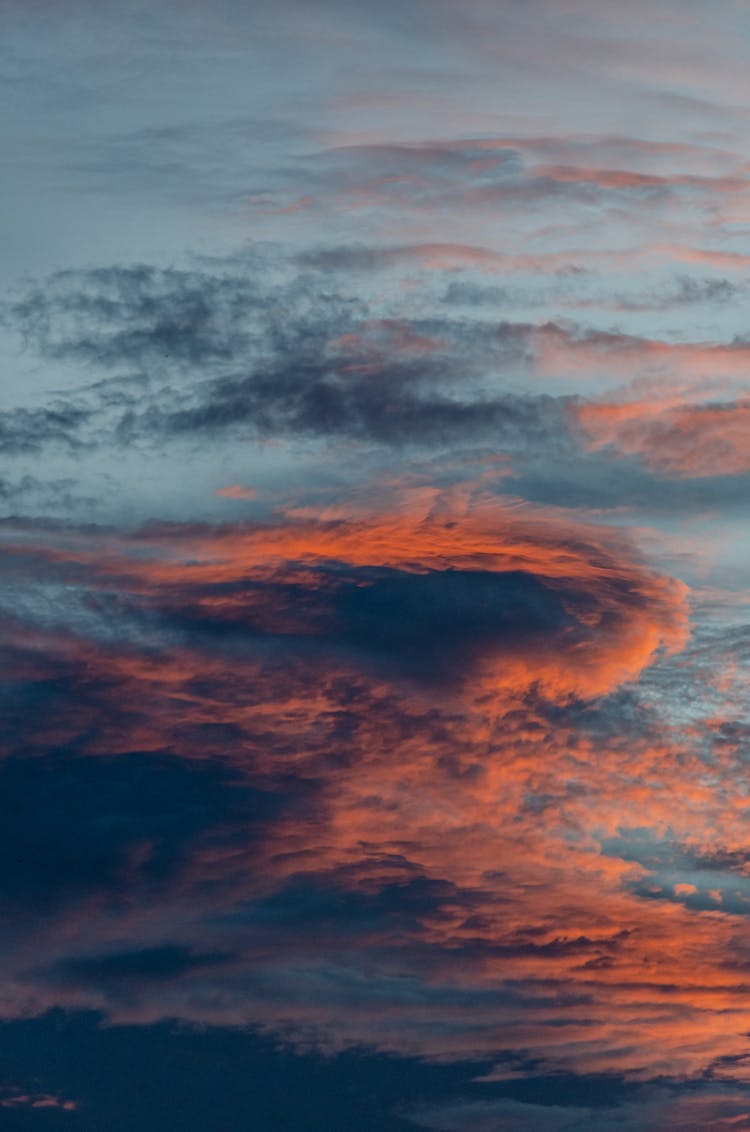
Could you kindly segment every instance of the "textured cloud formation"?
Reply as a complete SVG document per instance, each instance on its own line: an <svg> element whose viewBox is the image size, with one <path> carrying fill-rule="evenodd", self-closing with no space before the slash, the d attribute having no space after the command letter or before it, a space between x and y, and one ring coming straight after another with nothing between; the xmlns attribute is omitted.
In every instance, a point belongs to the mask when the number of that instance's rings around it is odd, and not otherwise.
<svg viewBox="0 0 750 1132"><path fill-rule="evenodd" d="M7 446L21 448L56 440L79 446L88 438L129 443L149 438L161 444L181 437L214 436L244 426L261 435L345 436L362 441L420 445L484 435L514 443L519 435L543 436L559 427L560 412L553 399L525 394L511 388L483 389L482 374L487 364L524 365L537 333L533 326L501 323L474 327L468 321L372 317L371 302L324 291L318 280L300 276L274 286L265 263L227 273L160 271L147 267L59 276L14 306L9 315L28 341L50 359L89 364L116 377L78 390L76 400L61 405L53 418L6 414Z"/></svg>
<svg viewBox="0 0 750 1132"><path fill-rule="evenodd" d="M0 336L0 1123L22 1130L220 1132L506 1132L681 1132L750 1127L747 924L750 913L747 570L748 450L748 14L744 1L389 0L117 2L19 3L4 4Z"/></svg>
<svg viewBox="0 0 750 1132"><path fill-rule="evenodd" d="M32 624L6 627L14 648L9 694L40 706L7 734L5 797L19 824L6 827L11 842L30 842L7 896L45 908L51 921L15 974L36 1003L95 1006L122 1020L158 1018L165 1010L193 1020L290 1026L336 1048L367 1039L390 1051L454 1058L524 1056L553 1068L596 1063L600 1070L668 1073L737 1053L740 1027L707 1031L705 1010L731 992L729 973L709 975L703 955L708 939L731 938L734 911L701 920L684 882L659 890L653 861L618 842L617 831L629 823L657 838L695 839L695 812L708 816L705 791L682 797L679 823L648 782L700 757L676 737L665 744L647 715L620 731L628 704L576 709L577 725L561 709L613 693L663 652L683 646L686 630L683 589L645 567L615 534L487 502L467 513L433 498L393 515L298 516L261 527L154 527L135 533L5 529L8 577L29 571L85 596L86 621L71 596L52 613L31 607ZM689 925L699 971L686 964L681 934ZM702 865L718 885L732 857ZM71 839L71 854L49 861L55 843ZM64 762L49 761L50 727ZM683 1036L692 1016L696 1027L687 1053ZM57 833L50 806L72 832ZM565 1033L548 1030L551 1010ZM630 1016L613 1019L613 1000ZM435 1012L452 1026L429 1024ZM575 932L560 926L575 915Z"/></svg>
<svg viewBox="0 0 750 1132"><path fill-rule="evenodd" d="M55 447L79 452L111 445L171 444L200 439L213 444L242 430L255 437L344 438L357 445L396 445L405 450L464 444L471 438L508 451L519 469L554 449L571 465L586 466L587 450L611 447L626 455L638 455L654 472L680 476L738 475L748 471L743 454L743 400L708 403L705 396L720 383L732 395L748 362L745 340L677 344L625 333L590 329L568 321L516 322L490 317L478 284L453 282L449 295L463 305L478 305L484 317L433 315L395 316L364 294L361 299L322 289L329 274L336 281L355 256L370 258L374 252L319 252L315 275L290 274L286 281L273 283L273 270L289 270L282 257L260 254L223 270L163 271L148 267L60 275L14 304L8 316L34 348L55 361L84 364L110 376L79 387L49 409L12 409L0 417L0 443L10 455ZM706 389L674 393L642 399L577 401L564 391L572 380L617 388L620 382L703 382ZM672 301L696 300L687 280ZM444 251L420 249L442 266ZM583 452L575 446L582 431Z"/></svg>
<svg viewBox="0 0 750 1132"><path fill-rule="evenodd" d="M624 455L635 455L662 474L674 477L702 477L740 474L750 470L750 449L748 445L748 427L750 423L750 406L745 400L720 403L675 403L675 398L662 402L641 401L582 405L578 410L578 418L594 447L610 445Z"/></svg>
<svg viewBox="0 0 750 1132"><path fill-rule="evenodd" d="M146 529L129 540L110 537L106 554L75 532L57 548L9 541L7 571L12 579L16 559L27 569L29 557L38 559L35 571L62 570L70 588L80 571L85 586L103 587L103 614L116 586L133 589L132 606L121 593L114 608L137 619L148 618L155 629L218 646L222 643L309 649L320 643L323 655L338 651L434 668L459 681L464 674L502 686L536 686L550 698L599 695L637 675L660 647L678 648L686 638L681 586L620 561L618 540L593 528L575 528L488 500L466 515L465 504L428 493L418 494L409 511L373 517L355 514L320 520L300 514L281 525Z"/></svg>

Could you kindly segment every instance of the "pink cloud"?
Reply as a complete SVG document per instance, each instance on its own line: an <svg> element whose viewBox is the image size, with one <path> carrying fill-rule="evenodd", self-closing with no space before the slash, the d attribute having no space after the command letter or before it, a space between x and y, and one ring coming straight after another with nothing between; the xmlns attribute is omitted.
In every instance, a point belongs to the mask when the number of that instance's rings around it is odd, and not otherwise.
<svg viewBox="0 0 750 1132"><path fill-rule="evenodd" d="M234 484L216 490L215 495L220 498L249 501L257 499L258 493L256 488Z"/></svg>
<svg viewBox="0 0 750 1132"><path fill-rule="evenodd" d="M573 410L590 447L595 449L611 446L623 456L637 456L648 466L665 475L676 478L689 477L703 478L725 475L736 475L750 471L750 403L745 399L720 403L681 402L676 398L582 403Z"/></svg>

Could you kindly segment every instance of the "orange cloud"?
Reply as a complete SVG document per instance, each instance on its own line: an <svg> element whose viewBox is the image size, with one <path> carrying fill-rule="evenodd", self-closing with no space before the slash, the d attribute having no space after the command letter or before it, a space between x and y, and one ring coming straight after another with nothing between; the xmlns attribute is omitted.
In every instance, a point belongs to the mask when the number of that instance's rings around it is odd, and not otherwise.
<svg viewBox="0 0 750 1132"><path fill-rule="evenodd" d="M563 165L540 165L535 168L535 174L565 183L594 184L604 189L681 188L702 188L714 193L741 193L748 189L748 180L740 176L706 177L683 173L675 174L649 174L631 170Z"/></svg>
<svg viewBox="0 0 750 1132"><path fill-rule="evenodd" d="M421 625L435 646L440 646L441 616L445 616L451 640L458 642L457 602L465 603L466 617L477 618L485 601L484 619L512 617L518 601L546 602L556 624L515 634L500 627L497 637L470 621L482 644L470 668L471 680L488 690L521 692L533 686L554 700L601 695L636 677L661 649L677 651L687 639L685 588L636 562L626 544L610 533L581 525L572 528L559 520L489 501L469 514L436 508L429 494L410 511L323 520L300 517L283 523L239 526L220 533L192 531L187 539L178 529L144 534L126 544L93 553L86 548L48 550L55 559L86 564L106 585L108 576L120 578L150 605L179 609L184 601L197 616L287 638L340 635L334 624L341 616L336 597L347 576L365 601L378 593L379 576L356 571L391 570L406 603L403 616L426 617L419 589L434 594L434 617ZM419 605L419 614L409 608L403 586ZM407 647L420 647L417 637Z"/></svg>
<svg viewBox="0 0 750 1132"><path fill-rule="evenodd" d="M596 449L611 446L622 455L639 457L650 467L667 476L704 478L713 476L741 474L750 470L750 401L743 399L717 404L679 403L679 398L616 402L582 403L574 409L575 416L586 437L589 447Z"/></svg>
<svg viewBox="0 0 750 1132"><path fill-rule="evenodd" d="M242 824L204 833L189 846L168 890L122 900L116 919L105 892L61 913L54 931L37 932L4 1008L86 1005L125 1021L181 1016L195 1021L261 1025L333 1048L360 1043L436 1058L526 1056L552 1071L623 1072L638 1077L699 1075L723 1057L727 1075L741 1077L750 1021L742 910L747 811L738 745L714 743L709 764L704 760L705 727L689 733L609 696L687 638L685 588L648 568L617 533L489 500L464 509L425 491L400 511L280 517L275 523L210 528L155 526L125 537L85 531L14 546L75 585L85 580L94 605L116 588L120 609L146 616L148 648L138 633L116 646L79 634L18 634L15 643L27 677L46 687L61 673L76 692L66 707L24 722L25 751L63 746L88 760L150 752L201 765L209 758L228 763L242 783L279 800L256 835ZM459 621L480 611L497 633L451 684L406 678L397 663L374 664L360 637L341 636L341 618L352 617L367 638L394 632L378 581L420 584L453 575L469 588L433 591L457 605ZM112 994L103 981L28 983L28 968L57 969L74 946L123 951L123 939L158 944L167 934L193 953L231 954L231 964ZM452 610L429 605L434 632L408 586L402 612L413 617L431 650L441 648ZM531 630L519 635L491 618L497 593L503 601L524 602ZM151 850L141 837L128 860L127 882L134 885ZM551 619L545 631L534 627L534 607ZM361 612L375 594L375 616Z"/></svg>
<svg viewBox="0 0 750 1132"><path fill-rule="evenodd" d="M75 1111L78 1107L76 1102L62 1099L56 1096L46 1094L34 1095L23 1092L15 1092L7 1096L0 1098L0 1107L14 1109L28 1108L35 1109L57 1109L68 1112Z"/></svg>
<svg viewBox="0 0 750 1132"><path fill-rule="evenodd" d="M719 249L693 248L676 245L653 245L650 250L657 253L661 253L684 262L704 265L722 270L745 269L750 265L750 256L744 253Z"/></svg>
<svg viewBox="0 0 750 1132"><path fill-rule="evenodd" d="M235 484L217 489L215 493L216 497L238 500L244 500L248 501L256 499L258 494L257 489L251 487Z"/></svg>

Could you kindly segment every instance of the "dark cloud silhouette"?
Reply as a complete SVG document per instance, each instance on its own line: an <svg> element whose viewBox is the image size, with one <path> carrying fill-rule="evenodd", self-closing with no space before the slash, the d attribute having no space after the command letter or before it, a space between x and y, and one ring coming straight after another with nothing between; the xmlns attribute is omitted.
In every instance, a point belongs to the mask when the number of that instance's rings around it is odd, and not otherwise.
<svg viewBox="0 0 750 1132"><path fill-rule="evenodd" d="M255 824L256 834L284 805L283 795L251 789L218 762L189 763L154 753L131 753L115 758L88 758L63 750L43 756L5 758L0 764L2 827L0 831L0 892L9 906L49 912L59 905L98 895L117 904L133 889L154 899L183 872L197 838L220 844L241 826L246 836Z"/></svg>
<svg viewBox="0 0 750 1132"><path fill-rule="evenodd" d="M58 962L48 974L56 981L107 986L145 982L170 980L195 971L222 965L232 961L232 956L222 953L207 953L193 952L179 945L163 945L158 947L91 956L67 958Z"/></svg>
<svg viewBox="0 0 750 1132"><path fill-rule="evenodd" d="M549 589L531 574L510 571L495 573L452 569L414 573L385 568L350 569L343 568L315 569L304 583L284 579L207 585L202 588L186 587L179 599L175 593L160 609L168 627L181 629L187 639L276 638L298 646L315 639L325 652L338 645L396 661L434 671L457 668L489 650L506 648L552 634L571 633L576 623L572 610L577 600L586 608L586 595Z"/></svg>

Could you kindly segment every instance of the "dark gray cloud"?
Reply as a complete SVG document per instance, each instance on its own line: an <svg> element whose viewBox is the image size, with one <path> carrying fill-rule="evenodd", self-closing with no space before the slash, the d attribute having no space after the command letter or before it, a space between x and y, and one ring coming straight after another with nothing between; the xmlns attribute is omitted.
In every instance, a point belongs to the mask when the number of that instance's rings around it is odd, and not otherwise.
<svg viewBox="0 0 750 1132"><path fill-rule="evenodd" d="M28 345L46 357L116 375L83 388L77 397L84 407L66 406L8 418L6 444L22 449L54 439L83 444L87 425L102 439L113 434L120 443L217 435L243 426L262 436L350 437L364 442L415 445L452 443L466 438L489 437L497 444L520 449L559 437L565 430L564 404L552 395L524 394L504 387L503 371L526 365L535 328L526 324L484 324L454 319L398 319L377 317L366 300L350 297L325 274L308 274L275 284L261 255L241 271L161 270L146 266L60 274L14 303L8 315ZM487 374L497 372L494 391L487 386Z"/></svg>
<svg viewBox="0 0 750 1132"><path fill-rule="evenodd" d="M89 490L84 489L77 476L60 476L48 475L45 479L29 473L14 477L0 478L0 509L4 517L25 515L68 516L79 515L89 518L111 499L110 485L103 477ZM82 451L77 444L63 446L63 451L73 453L77 458ZM34 448L26 454L34 458L40 448Z"/></svg>
<svg viewBox="0 0 750 1132"><path fill-rule="evenodd" d="M303 356L298 361L291 355L282 368L273 368L250 377L220 379L204 389L192 408L155 410L140 417L137 413L123 417L118 436L144 435L174 437L211 434L245 424L259 435L296 435L327 438L348 437L367 442L418 446L456 443L471 437L491 437L502 447L516 447L552 438L564 417L553 397L536 398L512 394L461 401L460 397L420 390L435 373L435 367L417 363L388 364L364 377L340 378L327 366Z"/></svg>
<svg viewBox="0 0 750 1132"><path fill-rule="evenodd" d="M642 310L667 311L684 306L690 306L704 303L725 304L741 300L747 293L747 284L734 282L726 278L695 278L688 276L681 276L676 279L673 284L638 295L621 295L610 300L617 309L624 311L637 311Z"/></svg>
<svg viewBox="0 0 750 1132"><path fill-rule="evenodd" d="M48 447L60 447L77 453L87 446L86 428L94 416L94 409L60 400L48 407L37 409L18 408L0 413L0 452L9 456L38 453Z"/></svg>
<svg viewBox="0 0 750 1132"><path fill-rule="evenodd" d="M250 263L246 275L158 268L146 264L97 269L81 272L64 271L33 287L7 308L7 321L19 330L27 344L46 357L82 362L104 370L158 368L168 364L196 366L235 359L242 351L246 351L259 333L258 318L272 310L280 297L264 289L263 262Z"/></svg>
<svg viewBox="0 0 750 1132"><path fill-rule="evenodd" d="M146 1132L162 1132L166 1126L196 1132L218 1125L225 1132L247 1132L249 1113L258 1128L273 1128L283 1132L349 1132L354 1121L359 1132L415 1132L420 1126L403 1111L424 1102L425 1096L449 1102L466 1095L496 1096L530 1087L524 1082L477 1084L474 1079L490 1067L483 1061L463 1061L452 1064L430 1064L416 1058L378 1055L361 1050L328 1057L312 1050L297 1050L253 1028L194 1028L167 1022L148 1026L105 1026L95 1013L53 1011L42 1016L0 1024L0 1048L7 1085L0 1097L55 1095L73 1099L78 1108L57 1115L54 1110L26 1112L22 1106L0 1110L7 1127L20 1131L46 1129L86 1132L104 1126L112 1132L131 1132L134 1126ZM540 1095L559 1096L575 1088L574 1080L537 1079L532 1085ZM615 1095L639 1090L612 1078L589 1086L592 1097L607 1089Z"/></svg>
<svg viewBox="0 0 750 1132"><path fill-rule="evenodd" d="M639 457L623 457L613 450L591 452L573 417L582 400L529 377L539 368L553 379L582 367L589 374L636 375L663 355L650 339L618 329L590 329L567 321L515 322L489 315L518 301L512 290L480 284L461 274L442 296L450 301L399 312L373 297L364 278L353 290L346 285L346 266L378 264L375 249L323 249L311 254L305 269L272 246L257 246L246 253L177 270L144 265L61 273L30 289L6 310L6 321L21 333L28 350L94 377L41 408L10 410L0 417L0 449L20 457L51 447L77 454L118 446L123 450L163 451L173 444L210 445L237 438L349 441L369 449L391 447L409 455L481 443L510 457L515 475L514 488L528 499L587 507L629 506L688 510L716 503L744 504L744 476L708 476L671 483ZM645 297L641 307L731 300L724 280L684 280L674 290ZM745 349L744 340L736 337L729 348ZM456 303L474 313L454 314Z"/></svg>
<svg viewBox="0 0 750 1132"><path fill-rule="evenodd" d="M597 605L582 586L549 587L531 573L519 571L489 572L452 569L412 572L396 569L336 567L307 570L303 582L283 576L198 587L175 588L132 611L137 616L156 617L156 626L186 642L202 641L206 648L229 647L309 657L317 653L323 666L336 659L359 660L393 676L454 682L469 676L481 658L533 647L556 638L567 643L586 637L585 622ZM621 600L629 602L623 582Z"/></svg>
<svg viewBox="0 0 750 1132"><path fill-rule="evenodd" d="M283 797L242 786L234 775L219 763L196 761L193 765L161 754L132 752L124 758L86 758L67 748L34 757L6 757L0 764L2 827L0 834L0 892L7 906L44 912L94 896L104 896L116 905L128 899L127 891L138 891L141 898L153 899L179 879L197 839L214 840L217 847L231 836L230 829L258 827L278 813Z"/></svg>
<svg viewBox="0 0 750 1132"><path fill-rule="evenodd" d="M55 981L78 985L100 985L106 988L126 987L135 983L168 981L193 972L226 964L232 960L232 956L224 953L206 953L194 952L182 946L165 944L160 946L144 949L67 958L58 962L47 975Z"/></svg>

